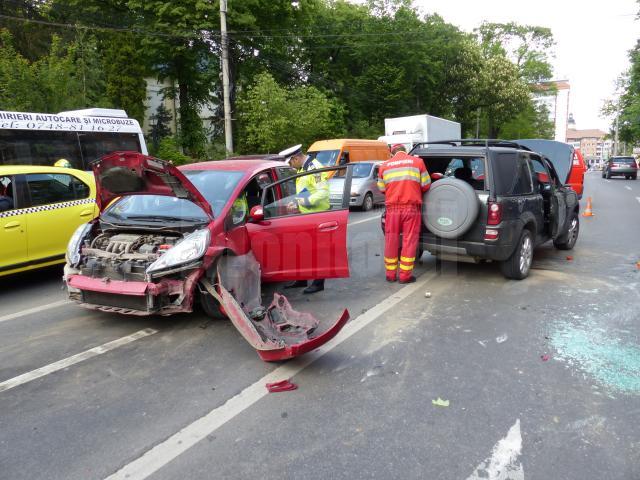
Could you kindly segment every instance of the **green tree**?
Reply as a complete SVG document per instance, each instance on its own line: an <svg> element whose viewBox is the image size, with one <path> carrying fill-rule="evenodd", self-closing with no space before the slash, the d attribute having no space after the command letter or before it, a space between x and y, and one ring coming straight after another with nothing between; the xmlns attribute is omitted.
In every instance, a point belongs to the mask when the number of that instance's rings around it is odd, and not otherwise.
<svg viewBox="0 0 640 480"><path fill-rule="evenodd" d="M517 67L505 57L498 55L486 60L480 73L479 82L479 106L487 117L487 129L489 138L497 138L500 134L502 127L508 122L514 119L532 103L529 88L518 76Z"/></svg>
<svg viewBox="0 0 640 480"><path fill-rule="evenodd" d="M29 62L20 54L16 50L13 43L13 38L10 32L4 28L0 32L0 109L24 111L36 110L43 102L39 88L34 88L36 84L36 78L33 70Z"/></svg>
<svg viewBox="0 0 640 480"><path fill-rule="evenodd" d="M146 98L146 78L148 70L141 54L141 43L139 38L131 33L114 33L106 37L102 43L103 48L106 89L106 95L109 101L114 107L124 109L130 117L137 119L141 124L144 119L144 102Z"/></svg>
<svg viewBox="0 0 640 480"><path fill-rule="evenodd" d="M255 152L275 152L291 144L300 143L308 145L319 138L327 138L338 132L334 130L341 122L335 118L343 111L337 102L328 98L316 88L305 86L285 88L279 85L270 74L258 74L254 80L254 84L242 91L238 99L238 108L240 132L239 150L244 153Z"/></svg>
<svg viewBox="0 0 640 480"><path fill-rule="evenodd" d="M486 58L493 57L497 55L505 56L514 62L518 69L521 78L528 83L538 83L549 79L552 75L552 67L549 60L552 55L551 50L555 44L551 29L544 27L528 25L521 25L513 22L507 23L496 23L484 22L477 30L481 47Z"/></svg>

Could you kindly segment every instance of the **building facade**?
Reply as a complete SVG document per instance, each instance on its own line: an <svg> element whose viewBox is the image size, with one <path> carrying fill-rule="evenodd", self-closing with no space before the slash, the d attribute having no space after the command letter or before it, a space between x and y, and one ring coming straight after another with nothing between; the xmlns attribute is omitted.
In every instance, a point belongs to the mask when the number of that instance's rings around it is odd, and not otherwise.
<svg viewBox="0 0 640 480"><path fill-rule="evenodd" d="M595 162L599 163L611 156L613 142L605 138L607 133L598 129L568 129L566 132L566 141L576 148L580 148L584 158L587 162L591 163Z"/></svg>
<svg viewBox="0 0 640 480"><path fill-rule="evenodd" d="M546 106L549 112L549 118L554 124L554 138L556 141L567 142L567 134L569 118L570 92L570 83L566 80L558 80L541 83L538 86L539 95L536 97L536 101Z"/></svg>

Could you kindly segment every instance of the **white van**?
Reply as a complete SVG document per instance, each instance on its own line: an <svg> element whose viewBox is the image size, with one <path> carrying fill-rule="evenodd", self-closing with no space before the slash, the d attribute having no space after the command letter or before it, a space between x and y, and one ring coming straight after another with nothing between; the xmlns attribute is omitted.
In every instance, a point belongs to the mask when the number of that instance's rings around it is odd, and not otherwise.
<svg viewBox="0 0 640 480"><path fill-rule="evenodd" d="M71 162L73 169L90 170L90 163L108 153L115 151L136 151L144 154L148 153L143 134L138 121L128 117L125 110L94 108L88 109L62 112L55 114L23 112L0 111L0 165L40 165L53 166L56 161L63 158Z"/></svg>

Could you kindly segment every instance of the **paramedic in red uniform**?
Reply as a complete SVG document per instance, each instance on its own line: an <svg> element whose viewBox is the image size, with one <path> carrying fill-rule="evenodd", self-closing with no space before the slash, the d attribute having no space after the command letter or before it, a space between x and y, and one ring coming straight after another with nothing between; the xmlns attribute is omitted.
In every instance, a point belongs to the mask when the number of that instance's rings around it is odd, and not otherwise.
<svg viewBox="0 0 640 480"><path fill-rule="evenodd" d="M423 193L429 189L431 182L430 177L421 158L409 155L404 152L398 152L393 157L382 164L379 170L378 187L385 195L386 212L385 231L385 243L384 258L387 281L392 282L397 280L401 283L410 283L415 282L415 278L412 274L422 221L421 212ZM402 233L402 246L399 258L399 240Z"/></svg>

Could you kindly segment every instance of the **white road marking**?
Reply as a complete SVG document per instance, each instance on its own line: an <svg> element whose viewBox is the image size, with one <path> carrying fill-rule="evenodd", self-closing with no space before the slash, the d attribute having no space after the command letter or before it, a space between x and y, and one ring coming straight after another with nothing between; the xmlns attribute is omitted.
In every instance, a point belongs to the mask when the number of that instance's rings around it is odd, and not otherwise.
<svg viewBox="0 0 640 480"><path fill-rule="evenodd" d="M347 224L350 226L351 226L359 224L373 220L382 218L381 217L381 215L377 215L364 219L349 223Z"/></svg>
<svg viewBox="0 0 640 480"><path fill-rule="evenodd" d="M482 479L491 480L524 480L524 471L520 459L522 444L522 440L520 426L519 418L510 429L506 436L495 445L492 451L491 456L484 460L466 480L478 480Z"/></svg>
<svg viewBox="0 0 640 480"><path fill-rule="evenodd" d="M10 379L0 383L0 392L2 392L63 369L93 357L100 355L144 337L158 333L156 329L147 328L130 335L115 340L93 348L29 372Z"/></svg>
<svg viewBox="0 0 640 480"><path fill-rule="evenodd" d="M43 305L24 310L10 314L6 315L0 317L0 323L18 318L24 316L44 311L61 306L72 303L71 301L67 300L58 301Z"/></svg>
<svg viewBox="0 0 640 480"><path fill-rule="evenodd" d="M630 191L632 191L632 188L630 186L626 185L625 188Z"/></svg>
<svg viewBox="0 0 640 480"><path fill-rule="evenodd" d="M109 476L106 480L138 480L145 479L215 431L267 395L266 383L289 379L332 350L408 297L424 288L428 280L436 277L434 273L413 284L406 286L369 310L348 323L336 337L318 349L277 368L224 403L146 452L140 457Z"/></svg>

